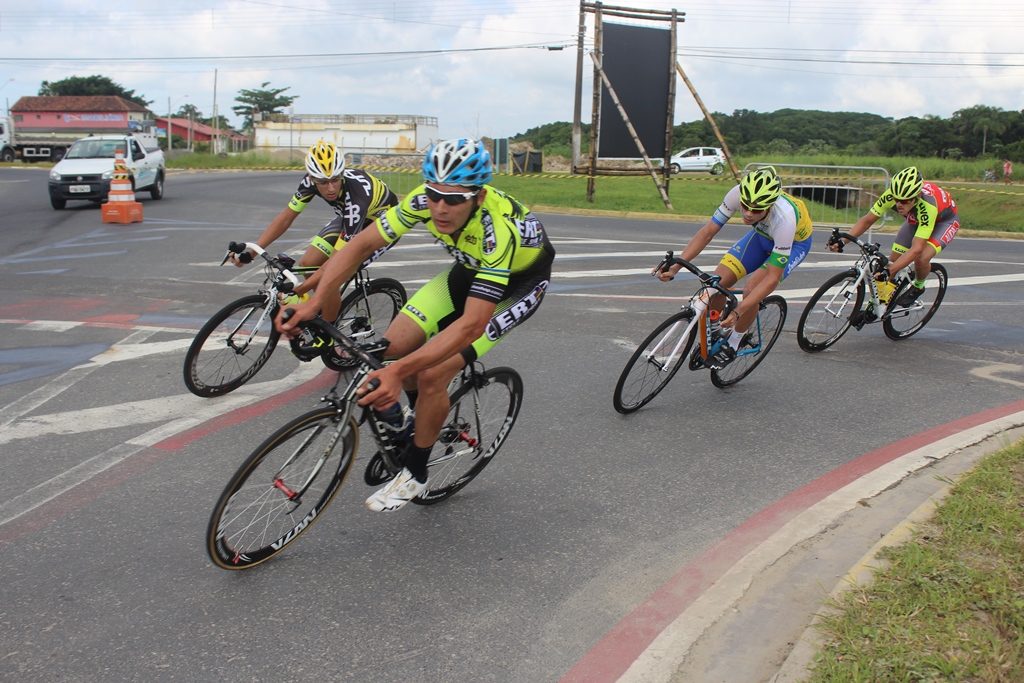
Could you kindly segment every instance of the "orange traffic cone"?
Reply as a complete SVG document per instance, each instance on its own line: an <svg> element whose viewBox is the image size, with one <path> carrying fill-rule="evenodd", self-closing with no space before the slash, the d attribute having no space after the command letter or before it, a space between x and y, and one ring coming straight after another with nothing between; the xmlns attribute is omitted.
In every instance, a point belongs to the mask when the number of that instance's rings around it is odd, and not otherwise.
<svg viewBox="0 0 1024 683"><path fill-rule="evenodd" d="M118 150L115 157L114 169L107 202L101 206L101 214L103 223L116 223L125 224L143 221L143 209L142 204L136 201L132 187L128 169L122 151Z"/></svg>

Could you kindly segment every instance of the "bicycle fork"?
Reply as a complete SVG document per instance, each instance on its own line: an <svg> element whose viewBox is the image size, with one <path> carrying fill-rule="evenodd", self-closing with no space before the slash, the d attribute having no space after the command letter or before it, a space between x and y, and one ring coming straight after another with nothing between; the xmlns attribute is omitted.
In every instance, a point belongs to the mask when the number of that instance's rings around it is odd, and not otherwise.
<svg viewBox="0 0 1024 683"><path fill-rule="evenodd" d="M226 343L237 355L244 355L247 351L252 341L257 335L262 328L267 319L272 313L276 307L271 299L272 294L268 294L268 300L261 310L255 324L251 326L249 331L241 345L235 344L235 336L248 322L253 314L254 310L250 309L249 313L243 318L227 337Z"/></svg>
<svg viewBox="0 0 1024 683"><path fill-rule="evenodd" d="M663 349L665 342L671 338L683 321L676 322L666 331L657 345L646 356L646 361L656 367L660 372L664 372L671 368L681 353L681 349L691 333L693 326L701 320L704 316L699 316L690 321L683 333L675 343L670 353L661 360L654 358L656 354ZM705 333L702 337L702 350L706 351L707 343L707 337Z"/></svg>

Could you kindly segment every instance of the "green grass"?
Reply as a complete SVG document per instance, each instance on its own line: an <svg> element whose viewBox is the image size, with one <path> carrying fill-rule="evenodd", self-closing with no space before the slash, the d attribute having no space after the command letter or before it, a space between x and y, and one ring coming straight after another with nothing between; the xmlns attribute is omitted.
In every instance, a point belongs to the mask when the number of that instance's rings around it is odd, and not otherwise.
<svg viewBox="0 0 1024 683"><path fill-rule="evenodd" d="M834 606L838 611L820 624L826 643L818 655L809 681L814 683L896 681L1024 681L1024 441L988 457L956 485L929 523L920 527L912 540L883 554L888 564L869 586L852 588L843 594Z"/></svg>
<svg viewBox="0 0 1024 683"><path fill-rule="evenodd" d="M667 210L650 176L599 176L595 182L594 202L587 201L587 178L560 173L549 173L536 176L498 175L493 183L533 207L607 211L625 213L645 213L670 217L694 216L701 220L712 213L733 181L729 175L716 177L704 174L687 174L675 176L670 183L669 197L674 209ZM997 231L1024 235L1024 185L1006 185L980 182L982 170L993 167L995 160L960 161L919 158L847 157L836 155L788 156L772 158L771 162L806 165L884 167L891 172L912 164L918 164L926 178L937 180L952 193L959 207L961 225L967 231ZM168 168L191 169L274 169L302 171L301 155L248 153L219 157L207 154L176 154L168 160ZM864 212L864 208L839 210L808 201L812 219L819 224L850 225ZM409 191L420 182L419 174L369 166L371 170L401 194ZM736 160L741 169L749 162L762 160L740 158ZM899 225L897 216L887 218L889 227ZM555 162L555 155L547 155L547 163Z"/></svg>

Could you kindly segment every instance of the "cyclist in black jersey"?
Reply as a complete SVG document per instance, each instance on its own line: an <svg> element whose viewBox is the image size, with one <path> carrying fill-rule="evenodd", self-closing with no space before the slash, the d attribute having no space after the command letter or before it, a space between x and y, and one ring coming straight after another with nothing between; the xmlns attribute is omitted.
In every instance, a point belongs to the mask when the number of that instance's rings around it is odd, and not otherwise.
<svg viewBox="0 0 1024 683"><path fill-rule="evenodd" d="M367 506L374 511L397 510L426 490L428 456L449 410L448 383L466 365L493 348L510 331L536 312L548 287L554 250L540 221L514 198L489 185L493 172L489 153L480 142L469 139L440 141L428 150L423 165L424 184L414 189L376 221L376 229L362 231L296 291L316 288L310 300L287 308L295 310L290 320L276 323L283 333L294 334L297 322L314 317L323 305L323 295L351 276L363 258L392 243L419 223L423 225L456 261L415 293L384 334L390 344L386 355L399 360L369 374L368 380L378 380L380 385L370 391L369 381L362 386L360 403L381 411L390 408L399 400L403 385L415 406L415 430L403 456L405 468L390 482L367 499Z"/></svg>
<svg viewBox="0 0 1024 683"><path fill-rule="evenodd" d="M321 140L310 147L305 161L306 173L288 204L268 225L256 241L264 249L283 235L314 197L319 197L332 207L336 216L321 229L298 262L299 266L319 267L338 249L390 207L398 203L397 195L383 182L365 171L345 168L344 154L335 144ZM330 320L336 316L340 307L340 296L337 290L331 299L325 302L324 313ZM242 262L234 253L231 257L236 266L243 266ZM380 254L374 254L367 258L367 263L377 258Z"/></svg>

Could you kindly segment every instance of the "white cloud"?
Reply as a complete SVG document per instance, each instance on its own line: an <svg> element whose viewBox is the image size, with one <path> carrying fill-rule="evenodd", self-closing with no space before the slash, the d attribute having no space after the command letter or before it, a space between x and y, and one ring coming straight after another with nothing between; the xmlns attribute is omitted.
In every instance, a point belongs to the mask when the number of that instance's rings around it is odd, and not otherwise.
<svg viewBox="0 0 1024 683"><path fill-rule="evenodd" d="M22 95L36 95L41 81L100 73L151 99L157 112L189 102L211 115L215 68L219 111L233 121L234 96L243 88L288 87L296 113L388 113L438 116L441 135L511 135L550 121L572 119L576 57L578 0L396 0L368 3L363 0L212 0L172 3L144 0L118 5L42 0L29 8L4 11L0 34L0 92L10 104ZM1019 110L1024 89L1024 58L1017 41L1024 15L1011 0L859 1L855 3L812 0L764 3L747 0L619 0L615 5L655 9L678 7L687 14L679 29L680 60L707 106L714 111L752 110L771 111L782 108L865 111L893 117L935 115L947 117L958 109L979 104ZM677 82L676 120L696 120L702 115L682 81ZM797 60L944 61L948 66L839 63ZM525 49L468 52L472 49L515 45L567 45L564 50ZM583 117L589 120L591 61L584 61ZM395 55L365 53L458 50L441 54ZM128 57L125 62L91 62L98 57ZM346 55L289 59L285 54ZM592 17L588 15L587 45L593 45ZM223 59L230 55L253 55L248 61ZM203 57L188 61L141 59ZM1005 64L1009 66L969 66L965 63Z"/></svg>

